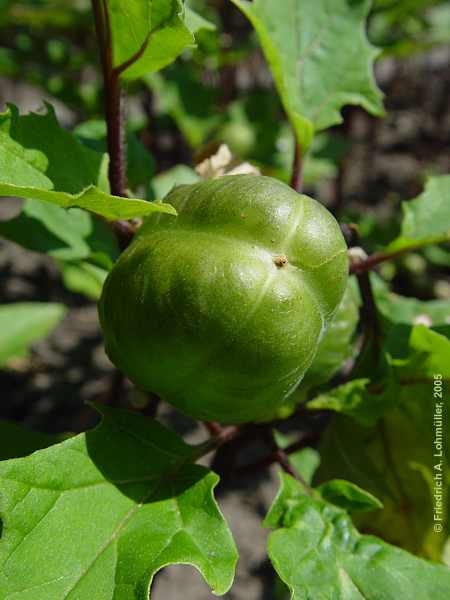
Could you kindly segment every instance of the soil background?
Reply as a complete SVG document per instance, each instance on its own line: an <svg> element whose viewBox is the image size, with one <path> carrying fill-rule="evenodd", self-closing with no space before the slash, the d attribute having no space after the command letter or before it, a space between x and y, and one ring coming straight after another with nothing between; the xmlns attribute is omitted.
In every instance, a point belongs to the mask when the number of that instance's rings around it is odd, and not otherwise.
<svg viewBox="0 0 450 600"><path fill-rule="evenodd" d="M113 368L104 354L95 304L64 290L58 270L51 259L23 250L14 244L2 241L0 245L0 301L4 303L35 300L62 302L68 306L68 315L47 340L35 346L31 359L7 371L0 371L0 417L16 421L30 428L51 433L82 431L96 423L97 415L84 403L104 398L116 379ZM378 81L386 95L387 119L375 120L356 109L352 111L351 128L345 132L351 137L352 148L346 160L345 176L341 190L347 204L364 210L382 220L399 208L399 201L420 194L424 173L436 174L450 172L450 49L436 49L428 54L399 61L388 59L377 65ZM252 474L240 479L226 478L218 491L218 500L234 534L240 553L237 577L232 590L224 597L228 600L275 600L273 574L266 557L265 542L267 535L260 524L277 490L276 467L265 472ZM176 600L206 600L214 597L193 568L173 565L156 576L152 598ZM3 81L0 85L0 106L7 101L17 103L23 112L41 107L42 94L29 86ZM207 433L191 421L176 414L168 407L159 407L158 416L192 441L204 439ZM433 290L422 288L418 292L413 281L404 282L400 279L395 283L405 295L415 293L425 298L433 296ZM330 201L335 183L326 182L313 191L326 203ZM245 462L262 451L256 446L247 448L241 460ZM0 218L7 218L14 205L0 205ZM70 121L71 115L57 105L58 114L65 122ZM124 395L131 392L125 383ZM438 277L448 281L444 272Z"/></svg>

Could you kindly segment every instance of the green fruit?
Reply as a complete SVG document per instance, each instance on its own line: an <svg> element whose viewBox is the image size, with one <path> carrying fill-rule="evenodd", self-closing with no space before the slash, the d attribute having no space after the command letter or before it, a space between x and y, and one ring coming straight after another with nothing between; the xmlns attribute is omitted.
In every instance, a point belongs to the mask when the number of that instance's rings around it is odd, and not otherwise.
<svg viewBox="0 0 450 600"><path fill-rule="evenodd" d="M107 278L100 301L99 312L109 358L139 387L156 393L185 413L196 418L224 422L242 422L264 419L286 400L299 383L313 359L320 341L345 291L348 269L346 245L336 221L322 205L272 178L250 175L235 175L175 188L165 199L177 209L178 217L160 214L151 217L143 227L140 235L120 258Z"/></svg>
<svg viewBox="0 0 450 600"><path fill-rule="evenodd" d="M344 296L335 313L323 337L320 342L315 356L299 386L286 402L271 415L269 419L284 419L291 415L299 404L306 400L311 390L329 381L342 367L347 359L351 356L354 349L353 339L359 318L358 301L358 296L354 279L349 279Z"/></svg>
<svg viewBox="0 0 450 600"><path fill-rule="evenodd" d="M319 345L316 356L301 383L300 388L306 387L311 388L322 384L330 380L342 367L344 363L352 354L352 340L359 320L358 299L355 287L349 284L354 282L350 280L343 298L324 336Z"/></svg>

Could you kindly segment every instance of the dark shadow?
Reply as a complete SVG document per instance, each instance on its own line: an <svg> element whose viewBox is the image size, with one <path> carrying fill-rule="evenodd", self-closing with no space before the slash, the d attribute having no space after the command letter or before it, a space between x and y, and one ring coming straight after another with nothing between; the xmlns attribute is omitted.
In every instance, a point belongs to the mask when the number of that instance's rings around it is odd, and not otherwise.
<svg viewBox="0 0 450 600"><path fill-rule="evenodd" d="M188 456L177 435L160 424L137 413L125 410L114 412L114 422L110 423L107 413L98 427L86 433L86 445L89 456L106 479L115 485L121 492L135 502L144 504L164 500L178 496L201 480L205 475L205 468L189 461Z"/></svg>

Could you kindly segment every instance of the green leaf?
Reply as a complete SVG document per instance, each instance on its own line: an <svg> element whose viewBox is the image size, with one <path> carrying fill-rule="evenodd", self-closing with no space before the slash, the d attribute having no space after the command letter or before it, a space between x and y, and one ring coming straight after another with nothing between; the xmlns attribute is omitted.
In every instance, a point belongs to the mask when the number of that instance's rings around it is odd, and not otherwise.
<svg viewBox="0 0 450 600"><path fill-rule="evenodd" d="M78 207L104 217L109 220L131 219L136 217L148 215L155 212L177 215L175 209L170 205L158 202L149 202L137 199L130 199L111 195L105 193L95 186L90 186L78 194L70 194L63 192L50 191L31 187L10 185L0 182L0 196L13 196L23 198L33 198L65 208Z"/></svg>
<svg viewBox="0 0 450 600"><path fill-rule="evenodd" d="M0 420L0 460L15 458L26 456L36 451L50 446L58 441L58 437L31 430L26 429L11 421Z"/></svg>
<svg viewBox="0 0 450 600"><path fill-rule="evenodd" d="M58 324L65 314L65 309L61 304L31 303L25 303L5 304L0 307L0 367L6 366L11 359L27 357L29 348L33 343L46 337L54 327Z"/></svg>
<svg viewBox="0 0 450 600"><path fill-rule="evenodd" d="M200 177L192 168L182 164L180 164L172 168L157 175L152 181L152 186L157 198L163 198L176 186L184 184L191 184L199 181Z"/></svg>
<svg viewBox="0 0 450 600"><path fill-rule="evenodd" d="M315 135L310 148L304 159L304 182L309 185L313 185L325 179L335 178L337 174L337 166L340 159L348 151L348 144L338 134L325 131ZM290 178L295 148L295 137L293 134L292 127L285 123L282 128L276 144L274 158L280 169L278 177L288 183Z"/></svg>
<svg viewBox="0 0 450 600"><path fill-rule="evenodd" d="M396 376L401 381L406 381L410 384L415 381L420 382L424 380L433 381L436 373L440 374L443 380L450 381L450 340L423 325L419 325L412 328L409 343L409 352L407 358L394 359L392 362Z"/></svg>
<svg viewBox="0 0 450 600"><path fill-rule="evenodd" d="M290 463L307 484L311 483L315 472L320 464L320 455L315 449L308 447L302 449L289 454L288 458ZM278 446L283 449L287 447L291 443L295 442L296 437L287 436L276 430L274 430L274 438Z"/></svg>
<svg viewBox="0 0 450 600"><path fill-rule="evenodd" d="M349 516L345 511L321 500L305 495L300 484L286 474L281 474L281 488L265 521L266 525L280 528L270 534L268 544L269 556L277 573L291 591L293 600L324 599L355 600L376 598L386 600L428 600L432 598L447 598L450 594L450 570L446 567L424 561L375 537L361 534L355 529Z"/></svg>
<svg viewBox="0 0 450 600"><path fill-rule="evenodd" d="M370 379L355 379L351 381L326 391L312 399L308 404L308 408L316 410L331 410L351 416L362 424L370 425L374 423L386 409L394 402L397 397L397 387L395 383L390 381L382 391L381 393L374 394L370 393L368 386Z"/></svg>
<svg viewBox="0 0 450 600"><path fill-rule="evenodd" d="M403 218L400 236L393 241L385 250L389 253L410 248L417 248L450 240L450 175L430 177L426 183L424 192L415 199L402 203Z"/></svg>
<svg viewBox="0 0 450 600"><path fill-rule="evenodd" d="M422 325L411 328L406 357L398 358L388 357L388 365L384 379L371 384L369 379L355 379L318 395L308 403L308 408L321 410L326 409L333 410L351 416L364 425L373 425L386 410L396 404L401 398L403 392L401 388L405 386L412 386L428 382L431 389L435 373L439 373L444 381L450 381L450 340Z"/></svg>
<svg viewBox="0 0 450 600"><path fill-rule="evenodd" d="M414 324L425 323L433 330L450 338L450 324L449 320L450 300L435 300L423 301L416 298L406 297L393 293L377 274L371 273L371 281L373 286L377 307L383 317L383 328L386 336L385 347L393 356L401 356L407 353L411 329Z"/></svg>
<svg viewBox="0 0 450 600"><path fill-rule="evenodd" d="M110 16L113 45L113 62L115 67L122 65L142 51L141 57L124 71L123 76L129 79L136 79L150 72L158 71L176 59L179 54L188 46L194 46L194 37L184 21L184 10L182 0L154 0L150 2L139 0L130 0L125 3L119 0L107 0Z"/></svg>
<svg viewBox="0 0 450 600"><path fill-rule="evenodd" d="M21 213L17 217L4 222L0 222L0 235L33 251L46 253L53 257L62 260L74 260L90 257L109 269L119 253L117 242L110 228L103 222L94 218L83 210L77 209L65 210L54 205L30 199L25 202Z"/></svg>
<svg viewBox="0 0 450 600"><path fill-rule="evenodd" d="M420 318L427 317L430 327L438 330L444 328L448 324L448 317L450 313L450 301L446 300L433 300L425 301L410 297L401 296L388 290L383 291L379 290L375 290L375 294L377 303L377 307L384 317L394 324L400 324L413 325Z"/></svg>
<svg viewBox="0 0 450 600"><path fill-rule="evenodd" d="M450 493L450 469L437 454L434 443L436 438L433 424L438 398L433 398L433 381L425 383L398 386L389 408L376 423L369 426L360 424L351 418L343 415L335 417L321 440L320 451L322 460L316 476L316 482L324 482L334 478L350 480L376 496L384 504L384 510L367 517L358 515L356 522L360 527L412 552L434 560L440 560L446 538L449 534L450 522L448 512ZM436 533L433 528L435 496L437 492L435 476L442 473L443 485L440 489L444 510L441 516L442 533ZM450 456L450 437L444 433L444 456ZM449 416L444 412L442 427L444 432L450 431ZM444 383L444 395L448 395L448 383Z"/></svg>
<svg viewBox="0 0 450 600"><path fill-rule="evenodd" d="M374 496L353 483L340 479L333 479L322 484L317 489L323 499L350 512L357 512L355 511L366 512L376 510L383 507L382 503Z"/></svg>
<svg viewBox="0 0 450 600"><path fill-rule="evenodd" d="M51 106L47 105L47 113L43 115L33 114L19 116L16 107L10 106L7 112L0 115L0 134L9 135L17 153L32 159L35 166L39 160L39 167L46 169L44 185L25 185L20 173L2 170L2 164L0 160L0 196L13 196L49 202L62 208L78 207L111 220L126 219L147 215L154 212L165 212L171 214L176 214L173 208L167 205L135 199L125 199L111 195L97 185L102 183L104 155L81 144L75 136L60 127ZM58 219L64 220L67 214L57 209L52 211L52 219ZM13 168L14 164L6 163L4 168ZM71 230L71 224L67 223L67 228ZM12 177L16 183L10 183ZM51 231L59 237L58 232Z"/></svg>
<svg viewBox="0 0 450 600"><path fill-rule="evenodd" d="M309 148L314 133L341 122L340 108L347 104L359 105L372 114L379 115L383 113L381 93L376 86L372 70L372 64L377 52L367 41L364 24L371 3L367 0L317 0L313 2L298 0L255 0L251 2L244 0L232 0L248 17L258 34L263 50L272 72L283 105L296 133L297 139L303 150Z"/></svg>
<svg viewBox="0 0 450 600"><path fill-rule="evenodd" d="M428 12L427 15L429 22L429 31L427 32L426 39L427 43L431 45L438 45L443 44L447 45L450 41L450 7L447 2L437 6L433 6Z"/></svg>
<svg viewBox="0 0 450 600"><path fill-rule="evenodd" d="M0 545L0 588L5 597L19 597L23 600L55 600L126 599L147 600L152 579L157 571L170 564L185 563L196 567L216 594L224 594L232 583L237 554L231 534L212 494L219 477L206 468L195 464L196 448L187 445L175 434L157 423L135 414L103 408L104 420L98 428L36 453L29 457L5 462L0 465L0 491L3 534Z"/></svg>
<svg viewBox="0 0 450 600"><path fill-rule="evenodd" d="M436 245L431 245L424 248L423 253L425 259L434 265L447 267L450 263L450 249L448 248Z"/></svg>
<svg viewBox="0 0 450 600"><path fill-rule="evenodd" d="M41 157L40 162L43 171L52 184L42 185L37 182L28 182L21 173L15 174L0 167L0 183L11 183L19 186L58 190L74 194L78 193L91 185L100 185L105 155L84 146L69 132L63 129L59 124L52 106L46 103L47 112L43 114L32 113L25 115L20 115L16 107L10 104L6 113L0 113L0 130L25 149L24 152L32 152ZM14 179L10 180L12 174Z"/></svg>
<svg viewBox="0 0 450 600"><path fill-rule="evenodd" d="M44 194L50 190L55 194L54 188L62 188L58 191L71 194L84 189L88 186L97 184L107 190L104 180L105 156L84 146L71 134L60 127L51 106L47 105L47 113L21 116L13 105L4 113L0 114L0 138L9 140L18 155L36 170L31 179L30 174L18 165L0 161L0 185L13 185L33 192L18 216L6 222L0 222L0 235L35 251L44 252L61 259L73 260L94 255L104 263L110 262L118 255L117 240L107 224L78 209L69 212L58 206L39 201L34 194L35 189ZM4 194L15 193L17 188L6 187Z"/></svg>
<svg viewBox="0 0 450 600"><path fill-rule="evenodd" d="M62 263L60 266L65 287L72 292L82 294L92 300L97 301L100 299L102 288L108 272L107 270L84 261L74 263L70 262Z"/></svg>
<svg viewBox="0 0 450 600"><path fill-rule="evenodd" d="M0 130L0 173L4 181L13 184L20 184L36 186L46 189L51 189L53 185L51 181L44 175L47 165L47 160L45 154L32 150L28 150L10 138L8 134Z"/></svg>
<svg viewBox="0 0 450 600"><path fill-rule="evenodd" d="M190 145L195 148L205 142L211 133L223 119L222 115L218 114L217 105L217 91L206 86L202 80L199 71L184 63L180 66L175 64L162 75L158 73L147 75L144 79L145 83L157 97L162 110L172 118Z"/></svg>
<svg viewBox="0 0 450 600"><path fill-rule="evenodd" d="M215 24L208 20L192 9L186 5L185 10L185 16L184 18L185 24L191 33L195 34L202 29L210 31L214 31L216 28Z"/></svg>
<svg viewBox="0 0 450 600"><path fill-rule="evenodd" d="M141 142L133 131L127 131L126 136L127 162L127 176L128 184L132 190L142 185L147 187L154 173L155 167L154 161L152 156ZM87 146L103 153L107 151L107 136L106 121L98 119L92 119L77 125L73 132L80 141Z"/></svg>

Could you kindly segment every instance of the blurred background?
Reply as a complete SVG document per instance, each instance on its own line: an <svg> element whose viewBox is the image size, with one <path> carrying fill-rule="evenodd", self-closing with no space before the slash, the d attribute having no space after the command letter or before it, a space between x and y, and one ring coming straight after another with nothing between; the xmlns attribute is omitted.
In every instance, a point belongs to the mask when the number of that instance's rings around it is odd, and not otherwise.
<svg viewBox="0 0 450 600"><path fill-rule="evenodd" d="M370 252L397 234L401 217L400 202L420 194L427 176L450 173L450 3L430 0L375 0L368 22L368 37L381 50L376 66L376 78L385 95L386 118L378 120L356 107L345 108L343 124L317 136L305 166L305 192L325 203L343 223L357 221L365 250ZM190 0L189 5L205 18L196 33L197 47L185 52L173 65L127 88L127 134L129 158L128 181L133 193L144 198L162 198L174 183L195 181L194 165L225 142L236 156L256 164L263 173L289 181L293 152L293 136L285 118L256 37L245 17L227 0ZM46 340L35 345L31 355L14 361L0 369L0 417L25 424L33 430L50 434L78 432L92 426L96 418L84 402L115 396L113 403L151 412L145 401L118 378L103 351L95 304L102 282L102 273L25 250L12 242L0 240L0 303L28 302L61 302L68 308L65 317ZM0 0L0 111L9 103L16 104L22 114L43 111L44 100L52 104L62 125L74 131L81 142L102 150L105 146L102 118L102 83L89 0ZM273 471L256 480L225 483L218 495L241 551L237 583L225 598L255 600L281 598L266 560L260 521L277 489ZM380 275L399 294L424 299L450 299L449 249L441 246L410 254L380 267ZM155 598L204 600L213 597L192 569L172 566L157 577ZM193 423L161 407L160 416L190 439L200 439L203 434ZM0 222L18 212L18 202L0 203Z"/></svg>

